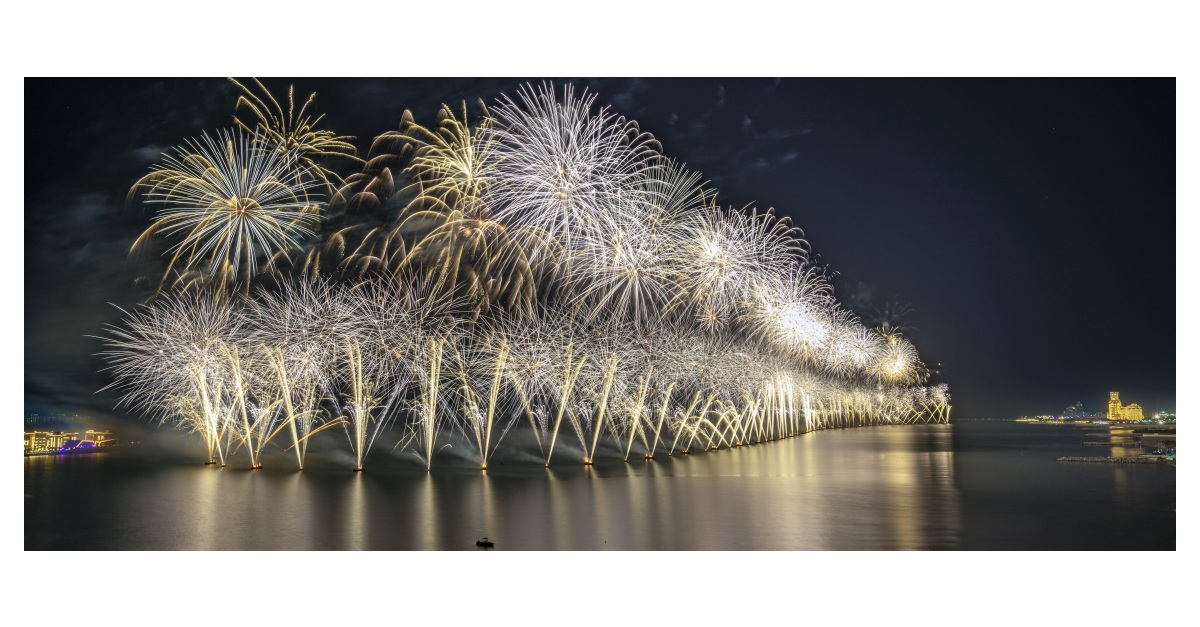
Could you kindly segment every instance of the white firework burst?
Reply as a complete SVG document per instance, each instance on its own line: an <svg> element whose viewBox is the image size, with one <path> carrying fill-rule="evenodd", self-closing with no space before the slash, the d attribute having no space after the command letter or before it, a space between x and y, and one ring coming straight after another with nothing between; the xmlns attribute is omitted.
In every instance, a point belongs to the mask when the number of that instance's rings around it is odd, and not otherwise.
<svg viewBox="0 0 1200 627"><path fill-rule="evenodd" d="M682 290L675 304L711 312L712 317L733 317L742 311L748 301L776 282L794 274L801 264L804 247L788 220L778 220L770 210L764 212L708 207L703 211L695 213L679 223L675 237L676 243L668 260L680 278Z"/></svg>
<svg viewBox="0 0 1200 627"><path fill-rule="evenodd" d="M560 102L553 87L548 83L536 88L528 84L518 89L516 101L504 94L495 110L496 157L495 184L491 189L498 219L514 226L542 233L567 249L572 249L577 238L596 232L604 226L603 218L620 209L622 196L646 192L639 189L640 177L656 153L657 144L650 135L641 132L636 123L609 112L606 107L592 114L595 95L584 92L577 96L572 85L564 85Z"/></svg>
<svg viewBox="0 0 1200 627"><path fill-rule="evenodd" d="M253 135L237 130L189 141L132 187L130 196L141 195L147 204L156 208L155 222L134 242L135 251L159 236L172 242L165 253L171 256L167 271L198 271L209 277L248 282L265 259L293 249L316 234L320 220L320 208L310 193L322 183L307 175L310 167L300 164L296 152L261 146Z"/></svg>

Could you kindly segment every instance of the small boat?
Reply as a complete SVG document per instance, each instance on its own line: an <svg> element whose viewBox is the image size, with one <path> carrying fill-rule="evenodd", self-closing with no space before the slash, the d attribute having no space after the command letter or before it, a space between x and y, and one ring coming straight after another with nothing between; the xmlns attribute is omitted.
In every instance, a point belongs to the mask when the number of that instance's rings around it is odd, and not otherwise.
<svg viewBox="0 0 1200 627"><path fill-rule="evenodd" d="M494 547L494 542L491 541L486 537L476 541L476 546L486 548L490 548Z"/></svg>

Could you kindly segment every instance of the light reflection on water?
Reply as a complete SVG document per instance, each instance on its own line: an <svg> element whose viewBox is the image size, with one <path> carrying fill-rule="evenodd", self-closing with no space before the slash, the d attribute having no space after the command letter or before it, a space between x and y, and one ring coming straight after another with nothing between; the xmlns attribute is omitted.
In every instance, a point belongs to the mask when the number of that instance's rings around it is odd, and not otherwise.
<svg viewBox="0 0 1200 627"><path fill-rule="evenodd" d="M777 442L690 455L624 462L601 459L594 468L561 464L549 469L497 459L486 473L461 465L436 465L432 473L394 459L369 460L366 473L354 473L314 457L303 473L290 470L282 457L264 470L207 467L177 459L160 464L115 453L88 457L26 459L25 549L475 549L474 540L487 535L499 550L653 550L1041 548L1024 537L1010 535L1005 515L1025 516L1037 510L1036 503L1020 502L1031 491L1016 484L1057 471L1096 489L1081 505L1085 516L1130 504L1146 505L1147 483L1162 484L1169 469L1169 490L1158 489L1158 524L1170 523L1169 548L1174 548L1174 469L1143 467L1085 469L1056 463L1054 450L1036 458L1036 467L1026 468L1025 449L992 450L990 436L967 424L827 430ZM1017 499L998 513L988 490ZM1050 521L1035 521L1028 533L1046 541Z"/></svg>

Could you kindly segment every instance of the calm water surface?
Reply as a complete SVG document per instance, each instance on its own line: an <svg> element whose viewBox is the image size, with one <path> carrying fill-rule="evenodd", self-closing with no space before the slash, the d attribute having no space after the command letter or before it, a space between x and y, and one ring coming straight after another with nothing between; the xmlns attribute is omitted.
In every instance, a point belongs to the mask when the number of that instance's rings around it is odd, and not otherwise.
<svg viewBox="0 0 1200 627"><path fill-rule="evenodd" d="M416 549L476 550L474 540L488 535L500 550L657 550L1116 549L1175 550L1175 468L1152 465L1070 464L1056 461L1059 456L1137 454L1119 438L1076 426L964 421L951 425L879 427L817 432L775 443L625 464L601 460L592 469L573 465L567 454L550 471L524 460L496 458L486 475L449 455L436 458L433 474L401 458L373 451L365 473L353 473L337 453L313 453L303 474L282 453L268 458L266 471L249 471L239 457L224 469L196 464L194 458L177 452L152 457L121 451L89 456L25 458L25 549L411 550ZM1085 441L1108 441L1110 446L1082 446Z"/></svg>

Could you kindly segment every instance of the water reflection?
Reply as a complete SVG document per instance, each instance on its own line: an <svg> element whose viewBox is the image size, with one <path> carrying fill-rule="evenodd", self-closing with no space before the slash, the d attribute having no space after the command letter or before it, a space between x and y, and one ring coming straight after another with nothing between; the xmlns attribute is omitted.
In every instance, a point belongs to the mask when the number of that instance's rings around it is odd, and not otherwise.
<svg viewBox="0 0 1200 627"><path fill-rule="evenodd" d="M417 548L426 549L432 549L441 546L440 537L441 526L439 518L438 505L438 492L434 477L430 473L426 473L424 479L418 481L414 512L416 518L410 526L418 539Z"/></svg>
<svg viewBox="0 0 1200 627"><path fill-rule="evenodd" d="M1055 451L1047 452L1045 465L1023 467L1024 453L982 454L964 467L951 424L822 431L776 442L684 456L660 454L653 460L601 458L594 467L563 464L548 468L498 458L487 470L446 464L431 473L399 458L374 463L365 473L353 473L332 462L324 469L316 458L304 472L285 470L283 464L260 471L181 464L163 466L115 455L73 460L26 460L26 548L215 549L431 549L476 550L473 541L487 535L498 550L586 550L909 549L954 548L972 544L968 524L1000 538L1013 524L977 502L967 517L962 493L963 467L977 494L993 489L1016 495L1031 494L1027 481L1046 483L1046 476L1101 482L1108 497L1144 505L1155 496L1144 485L1149 468L1090 468L1058 464ZM1001 514L1026 517L1039 510L1022 505ZM1076 506L1081 517L1095 515ZM1079 434L1067 435L1078 446Z"/></svg>
<svg viewBox="0 0 1200 627"><path fill-rule="evenodd" d="M313 519L313 512L304 510L297 507L293 510L295 514L281 527L280 534L285 544L298 549L305 549L310 550L318 548L314 545L313 538L320 522ZM310 497L311 491L310 482L306 480L302 471L295 471L279 482L274 488L280 491L282 498L291 503L296 504L305 502Z"/></svg>
<svg viewBox="0 0 1200 627"><path fill-rule="evenodd" d="M210 550L218 548L218 535L221 531L220 510L213 507L213 503L219 503L221 498L221 482L225 477L223 470L214 465L193 468L189 467L171 469L170 474L183 472L196 475L188 479L192 489L177 495L179 499L166 505L164 511L171 511L182 518L183 525L178 527L178 533L187 543L184 548L202 550ZM148 489L144 487L121 493L123 499L129 501L128 507L136 509L139 503L137 498L139 489ZM146 478L153 480L152 474Z"/></svg>
<svg viewBox="0 0 1200 627"><path fill-rule="evenodd" d="M916 429L888 428L816 433L768 445L727 449L706 454L580 467L565 467L548 470L543 481L487 476L481 481L489 495L496 490L511 498L488 497L483 517L498 549L727 549L928 548L952 544L959 522L949 426ZM505 512L494 509L496 503L521 503ZM530 520L528 511L543 513Z"/></svg>
<svg viewBox="0 0 1200 627"><path fill-rule="evenodd" d="M1108 427L1110 449L1109 456L1118 458L1125 457L1135 457L1145 453L1144 449L1140 446L1134 435L1133 430L1127 427Z"/></svg>
<svg viewBox="0 0 1200 627"><path fill-rule="evenodd" d="M886 465L883 469L889 488L886 499L889 504L887 519L890 523L890 535L894 548L915 549L930 547L925 538L929 528L941 528L945 538L953 538L959 527L958 504L953 471L952 439L948 430L911 432L912 438L897 438L889 440L890 447L885 454Z"/></svg>
<svg viewBox="0 0 1200 627"><path fill-rule="evenodd" d="M367 514L368 500L366 492L366 483L370 480L368 476L361 472L352 472L348 478L349 485L346 490L347 500L345 504L346 518L346 523L343 535L346 544L343 548L355 550L362 550L370 548L369 540L372 536L369 527L369 518Z"/></svg>

